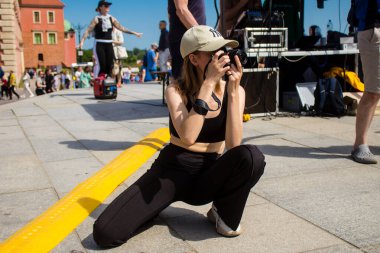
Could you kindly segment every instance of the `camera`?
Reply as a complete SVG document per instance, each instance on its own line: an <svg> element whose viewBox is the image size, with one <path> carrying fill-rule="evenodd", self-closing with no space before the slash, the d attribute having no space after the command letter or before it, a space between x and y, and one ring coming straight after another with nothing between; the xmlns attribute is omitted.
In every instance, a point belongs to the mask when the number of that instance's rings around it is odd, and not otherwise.
<svg viewBox="0 0 380 253"><path fill-rule="evenodd" d="M228 55L230 59L230 63L228 65L234 64L236 67L235 56L236 55L237 55L242 65L245 65L247 63L248 59L247 55L243 50L239 49L229 49L231 50L224 49L225 53L224 55Z"/></svg>

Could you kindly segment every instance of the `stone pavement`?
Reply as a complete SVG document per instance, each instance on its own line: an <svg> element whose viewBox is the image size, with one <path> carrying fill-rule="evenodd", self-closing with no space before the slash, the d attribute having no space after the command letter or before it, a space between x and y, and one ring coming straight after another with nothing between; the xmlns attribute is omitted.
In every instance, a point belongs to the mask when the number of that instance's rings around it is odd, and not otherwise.
<svg viewBox="0 0 380 253"><path fill-rule="evenodd" d="M250 194L242 222L244 233L236 238L221 238L205 217L210 205L195 207L178 202L162 212L162 214L125 245L107 252L153 253L158 252L166 253L203 252L209 253L230 252L242 253L261 252L307 252L312 253L349 252L380 252L380 165L367 166L354 163L348 157L354 137L354 118L279 117L271 120L257 118L245 124L244 142L258 145L266 156L267 164L265 174ZM127 148L156 128L168 125L167 110L161 104L161 86L154 84L129 85L120 89L117 101L102 101L93 99L92 91L87 89L62 92L34 98L0 106L0 138L1 142L0 163L0 242L45 210L79 183L97 171ZM100 252L92 238L92 224L108 203L137 179L151 164L153 158L134 175L123 183L114 193L52 252ZM380 118L375 118L369 139L375 153L380 155Z"/></svg>

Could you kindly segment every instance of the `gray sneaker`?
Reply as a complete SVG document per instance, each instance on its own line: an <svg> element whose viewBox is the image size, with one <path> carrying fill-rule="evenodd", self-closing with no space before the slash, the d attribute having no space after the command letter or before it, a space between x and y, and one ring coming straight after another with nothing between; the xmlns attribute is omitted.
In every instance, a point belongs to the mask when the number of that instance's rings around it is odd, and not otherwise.
<svg viewBox="0 0 380 253"><path fill-rule="evenodd" d="M366 164L376 164L378 163L375 157L371 152L368 146L369 145L363 144L359 146L351 152L351 156L353 160L359 163Z"/></svg>

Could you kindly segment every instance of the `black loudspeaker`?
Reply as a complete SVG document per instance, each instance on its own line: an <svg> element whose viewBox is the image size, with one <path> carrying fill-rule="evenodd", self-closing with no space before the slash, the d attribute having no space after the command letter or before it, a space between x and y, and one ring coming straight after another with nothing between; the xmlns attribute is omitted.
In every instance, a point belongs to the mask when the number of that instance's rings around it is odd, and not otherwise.
<svg viewBox="0 0 380 253"><path fill-rule="evenodd" d="M245 113L254 114L259 114L273 112L273 113L278 111L278 77L279 73L277 68L264 68L262 69L258 68L256 69L248 69L244 71L242 79L241 84L245 90L246 96Z"/></svg>
<svg viewBox="0 0 380 253"><path fill-rule="evenodd" d="M322 9L324 8L324 0L317 0L317 8Z"/></svg>
<svg viewBox="0 0 380 253"><path fill-rule="evenodd" d="M45 61L43 59L43 55L44 54L40 53L38 55L38 61Z"/></svg>

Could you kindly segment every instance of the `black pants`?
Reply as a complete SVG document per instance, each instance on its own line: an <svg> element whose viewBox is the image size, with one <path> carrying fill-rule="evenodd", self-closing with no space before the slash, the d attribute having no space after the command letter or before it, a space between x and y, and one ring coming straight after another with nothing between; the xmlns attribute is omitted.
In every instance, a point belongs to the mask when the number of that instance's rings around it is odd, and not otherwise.
<svg viewBox="0 0 380 253"><path fill-rule="evenodd" d="M183 63L183 59L180 52L180 41L176 42L170 42L169 47L170 52L172 60L172 75L174 79L179 79L181 76L182 69Z"/></svg>
<svg viewBox="0 0 380 253"><path fill-rule="evenodd" d="M105 74L108 76L112 76L112 70L114 62L114 52L112 43L107 43L97 42L96 45L96 51L98 62L100 68L99 71L99 75L101 74Z"/></svg>
<svg viewBox="0 0 380 253"><path fill-rule="evenodd" d="M8 94L9 92L9 98L12 99L12 94L14 94L18 97L16 98L20 98L19 94L15 91L15 88L12 84L9 88Z"/></svg>
<svg viewBox="0 0 380 253"><path fill-rule="evenodd" d="M149 170L131 186L116 198L105 210L95 222L93 234L95 242L102 247L114 247L125 243L145 223L153 218L172 203L176 201L182 201L194 205L201 205L213 202L217 209L223 221L230 227L235 230L239 225L250 190L258 181L264 172L265 163L263 154L255 146L244 145L233 148L219 158L207 157L202 158L201 154L188 151L173 145L168 145L161 152L158 158Z"/></svg>
<svg viewBox="0 0 380 253"><path fill-rule="evenodd" d="M41 88L36 88L35 92L37 96L44 95L45 93L43 89Z"/></svg>
<svg viewBox="0 0 380 253"><path fill-rule="evenodd" d="M10 95L8 95L9 93L9 88L7 86L3 85L1 87L1 96L2 98L4 96L4 92L7 97Z"/></svg>

